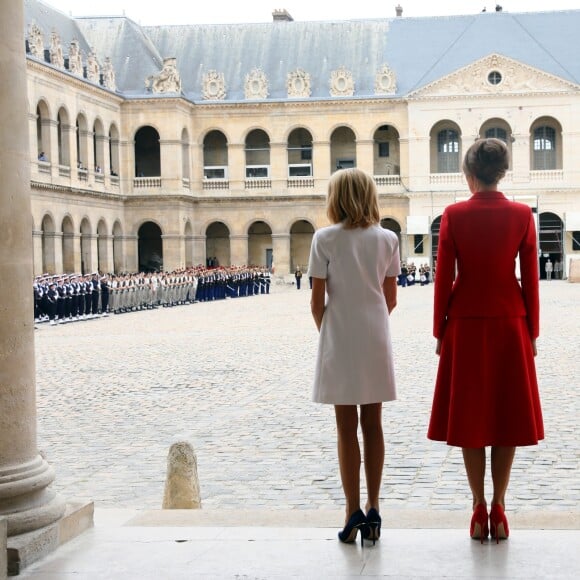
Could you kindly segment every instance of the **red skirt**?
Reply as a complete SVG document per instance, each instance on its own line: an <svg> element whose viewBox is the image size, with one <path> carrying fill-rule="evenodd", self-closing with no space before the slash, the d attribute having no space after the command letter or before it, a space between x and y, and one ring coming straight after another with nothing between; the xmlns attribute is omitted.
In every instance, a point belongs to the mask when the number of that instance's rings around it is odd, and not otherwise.
<svg viewBox="0 0 580 580"><path fill-rule="evenodd" d="M429 439L446 442L450 445L471 448L490 446L521 446L537 444L544 436L543 422L532 346L525 317L508 318L465 318L448 320L442 343L428 435Z"/></svg>

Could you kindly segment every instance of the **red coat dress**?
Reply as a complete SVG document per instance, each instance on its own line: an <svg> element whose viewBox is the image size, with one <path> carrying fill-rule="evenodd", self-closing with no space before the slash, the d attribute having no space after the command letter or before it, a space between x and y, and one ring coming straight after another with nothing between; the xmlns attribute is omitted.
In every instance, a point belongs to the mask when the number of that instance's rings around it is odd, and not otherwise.
<svg viewBox="0 0 580 580"><path fill-rule="evenodd" d="M532 344L539 332L538 252L535 226L531 209L523 204L511 202L501 192L477 192L469 200L450 205L442 215L435 278L434 317L434 336L442 341L428 437L459 447L516 446L537 444L544 437L542 416ZM519 254L521 282L516 278L515 265Z"/></svg>

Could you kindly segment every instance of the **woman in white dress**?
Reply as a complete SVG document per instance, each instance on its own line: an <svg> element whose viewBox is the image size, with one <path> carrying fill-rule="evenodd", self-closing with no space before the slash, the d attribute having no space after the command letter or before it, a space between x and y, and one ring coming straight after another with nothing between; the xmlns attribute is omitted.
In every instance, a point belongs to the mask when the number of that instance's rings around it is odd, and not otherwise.
<svg viewBox="0 0 580 580"><path fill-rule="evenodd" d="M359 169L347 169L335 172L329 183L326 213L333 225L318 230L313 237L308 274L313 280L310 310L320 333L313 394L314 402L335 405L340 473L346 500L345 528L338 534L342 542L354 542L360 528L362 538L377 540L380 535L379 497L384 460L384 442L382 426L382 403L396 399L392 349L389 326L389 314L396 305L397 277L400 273L398 238L394 233L381 227L377 192L373 178ZM368 496L364 513L360 505L360 473L361 455L358 438L359 409L364 448L364 464Z"/></svg>

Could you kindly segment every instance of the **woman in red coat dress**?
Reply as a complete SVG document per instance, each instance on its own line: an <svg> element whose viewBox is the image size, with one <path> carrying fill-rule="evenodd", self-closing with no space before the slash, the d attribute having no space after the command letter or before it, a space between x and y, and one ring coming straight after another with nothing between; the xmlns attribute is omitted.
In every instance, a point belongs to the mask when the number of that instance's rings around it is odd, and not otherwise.
<svg viewBox="0 0 580 580"><path fill-rule="evenodd" d="M473 515L470 528L470 537L484 540L490 531L496 540L507 538L509 531L504 511L505 497L516 447L536 444L544 437L542 416L535 369L536 342L539 332L538 254L535 225L531 209L527 205L511 202L496 188L509 166L509 153L503 141L496 139L479 139L466 152L463 168L472 196L469 200L448 206L442 216L438 248L434 304L434 335L437 340L436 352L440 355L428 438L462 448L467 477L473 496ZM486 446L491 446L491 467L493 487L489 525L484 485L486 462ZM516 277L515 264L519 255L521 284Z"/></svg>

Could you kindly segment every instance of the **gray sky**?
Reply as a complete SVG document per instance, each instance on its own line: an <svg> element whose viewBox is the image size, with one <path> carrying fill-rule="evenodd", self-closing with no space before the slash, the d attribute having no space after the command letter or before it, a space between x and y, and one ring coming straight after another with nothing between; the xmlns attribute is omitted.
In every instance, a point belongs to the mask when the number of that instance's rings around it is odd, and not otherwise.
<svg viewBox="0 0 580 580"><path fill-rule="evenodd" d="M376 0L339 0L333 4L319 0L249 0L245 2L238 0L159 0L90 0L41 0L71 16L125 15L143 25L192 24L202 23L271 22L273 9L285 8L296 21L321 20L343 20L365 18L395 17L395 6L400 3L403 8L403 16L411 17L428 16L438 16L480 13L485 6L488 12L495 11L496 2L488 0L399 0L384 2ZM580 0L499 0L505 11L516 12L580 9Z"/></svg>

